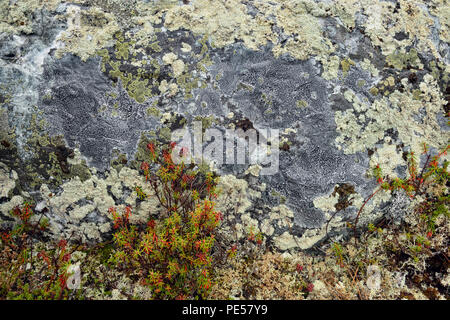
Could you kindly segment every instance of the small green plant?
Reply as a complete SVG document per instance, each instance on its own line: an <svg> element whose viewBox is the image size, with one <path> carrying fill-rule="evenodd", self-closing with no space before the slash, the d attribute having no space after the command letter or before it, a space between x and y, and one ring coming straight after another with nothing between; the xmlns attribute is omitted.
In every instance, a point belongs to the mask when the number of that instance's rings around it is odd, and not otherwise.
<svg viewBox="0 0 450 320"><path fill-rule="evenodd" d="M435 232L435 226L437 218L441 216L450 217L448 207L450 203L450 194L438 196L430 197L421 203L416 211L420 214L421 221L425 223L427 234L428 237L431 237Z"/></svg>
<svg viewBox="0 0 450 320"><path fill-rule="evenodd" d="M336 263L341 267L344 267L344 252L342 247L339 243L335 242L332 245L332 250L334 255L336 259Z"/></svg>
<svg viewBox="0 0 450 320"><path fill-rule="evenodd" d="M212 251L215 241L215 232L222 218L221 213L216 211L214 200L217 195L215 189L218 180L210 173L203 175L197 170L188 169L184 163L176 164L172 161L171 154L174 144L159 151L153 143L149 143L147 147L149 151L149 162L143 162L141 166L142 171L160 204L164 209L160 220L149 220L145 226L134 225L130 224L131 208L127 207L122 215L118 214L115 208L109 208L114 220L114 241L118 250L111 256L111 261L131 272L138 269L143 284L151 288L155 299L172 299L203 298L207 296L212 284L211 280L212 264L213 260ZM136 187L138 197L143 200L150 197L143 192L141 187ZM155 169L155 173L151 173L151 166Z"/></svg>
<svg viewBox="0 0 450 320"><path fill-rule="evenodd" d="M22 207L16 207L9 213L20 221L10 230L4 230L1 232L0 255L0 299L67 299L71 293L66 284L69 275L67 271L70 264L71 252L65 240L61 240L56 244L51 243L48 247L42 249L36 252L34 244L34 239L42 236L44 231L48 224L48 220L41 216L38 221L32 222L33 213L32 206L26 201Z"/></svg>
<svg viewBox="0 0 450 320"><path fill-rule="evenodd" d="M408 178L402 179L397 177L393 178L383 176L380 166L378 164L373 170L373 175L377 180L379 186L364 202L357 214L353 226L356 242L356 227L360 216L365 206L378 192L383 190L392 192L403 191L410 197L413 198L417 196L426 194L428 188L437 185L445 186L449 178L448 167L448 161L443 161L440 167L439 164L441 157L447 154L450 145L447 145L445 149L433 156L424 142L423 149L423 154L427 156L420 173L418 169L418 163L413 151L407 155ZM444 204L448 204L448 196L444 196L441 200L427 205L435 209L428 210L424 219L427 221L430 228L433 228L435 219L441 214L448 215L448 210Z"/></svg>
<svg viewBox="0 0 450 320"><path fill-rule="evenodd" d="M247 240L253 242L254 242L259 245L260 245L263 243L264 237L262 233L260 232L255 233L254 229L255 228L251 227L248 233Z"/></svg>

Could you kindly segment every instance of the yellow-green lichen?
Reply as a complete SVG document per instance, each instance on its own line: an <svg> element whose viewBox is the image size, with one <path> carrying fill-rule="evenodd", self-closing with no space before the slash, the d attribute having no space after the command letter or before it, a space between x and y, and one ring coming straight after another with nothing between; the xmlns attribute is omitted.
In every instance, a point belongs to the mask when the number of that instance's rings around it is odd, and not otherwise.
<svg viewBox="0 0 450 320"><path fill-rule="evenodd" d="M69 52L74 54L80 57L82 61L86 61L90 57L94 56L98 50L114 44L113 35L120 30L119 26L113 14L105 12L99 8L95 7L85 10L71 4L68 8L64 17L67 19L68 27L65 31L60 34L57 40L63 42L65 45L56 49L55 56L60 58L64 53Z"/></svg>
<svg viewBox="0 0 450 320"><path fill-rule="evenodd" d="M297 107L300 108L304 108L308 106L308 103L304 100L298 100L296 103Z"/></svg>
<svg viewBox="0 0 450 320"><path fill-rule="evenodd" d="M405 69L408 67L413 67L418 69L422 69L424 65L420 63L420 59L419 59L417 51L413 48L407 52L396 51L386 57L386 62L393 67L400 70Z"/></svg>
<svg viewBox="0 0 450 320"><path fill-rule="evenodd" d="M427 74L419 85L422 97L417 101L412 88L409 84L404 92L394 91L389 95L376 100L371 105L356 98L351 99L354 108L343 111L336 111L335 118L339 135L336 139L339 148L343 147L344 153L353 153L365 150L374 146L385 138L385 131L389 129L397 130L399 138L405 145L409 145L416 154L421 154L422 143L426 141L439 149L446 145L450 134L442 131L437 121L437 113L443 114L443 107L446 103L436 82L431 75ZM414 119L418 116L424 117L421 122ZM426 113L421 114L424 109ZM367 120L371 121L366 124Z"/></svg>
<svg viewBox="0 0 450 320"><path fill-rule="evenodd" d="M160 115L160 110L155 107L148 107L146 111L147 115L155 117L159 117Z"/></svg>
<svg viewBox="0 0 450 320"><path fill-rule="evenodd" d="M348 58L341 60L340 65L341 63L342 72L345 77L350 69L350 67L355 65L355 62Z"/></svg>
<svg viewBox="0 0 450 320"><path fill-rule="evenodd" d="M51 11L55 10L62 1L60 0L49 0L45 1L37 0L23 0L19 1L0 1L0 33L20 34L21 33L30 34L33 32L32 19L36 11L44 9ZM71 2L78 2L77 0Z"/></svg>
<svg viewBox="0 0 450 320"><path fill-rule="evenodd" d="M255 17L248 14L246 6L238 0L233 0L224 2L218 1L213 3L207 0L198 0L193 2L188 6L174 6L167 11L165 19L165 26L170 30L175 30L183 28L193 31L196 35L207 35L213 40L216 47L222 47L234 43L235 39L241 40L250 49L256 50L270 42L274 43L273 52L276 57L284 53L290 53L293 57L303 60L307 59L310 55L325 54L334 51L331 42L322 35L318 16L326 16L325 6L321 3L317 4L312 1L299 1L283 0L276 2L256 1L252 4L259 10ZM275 23L290 38L281 44L278 40L278 36L274 33L272 27Z"/></svg>

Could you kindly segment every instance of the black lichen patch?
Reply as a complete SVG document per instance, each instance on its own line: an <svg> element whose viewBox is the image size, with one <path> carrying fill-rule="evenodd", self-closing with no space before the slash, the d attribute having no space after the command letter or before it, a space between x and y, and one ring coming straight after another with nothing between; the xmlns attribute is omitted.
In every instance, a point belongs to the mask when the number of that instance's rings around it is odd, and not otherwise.
<svg viewBox="0 0 450 320"><path fill-rule="evenodd" d="M415 72L411 72L408 76L408 81L411 83L416 83L418 79L417 74Z"/></svg>
<svg viewBox="0 0 450 320"><path fill-rule="evenodd" d="M62 171L67 174L68 173L70 173L68 162L67 163L67 158L72 158L74 157L74 153L73 149L67 148L67 147L63 145L59 145L55 147L55 151L54 151L57 157L60 166Z"/></svg>
<svg viewBox="0 0 450 320"><path fill-rule="evenodd" d="M396 40L401 41L409 38L408 34L404 32L399 32L395 34L394 37Z"/></svg>
<svg viewBox="0 0 450 320"><path fill-rule="evenodd" d="M290 150L290 146L289 143L285 142L280 146L280 149L283 151L288 151Z"/></svg>
<svg viewBox="0 0 450 320"><path fill-rule="evenodd" d="M447 102L444 106L444 111L446 116L448 117L450 114L450 86L447 86L445 92L445 97Z"/></svg>
<svg viewBox="0 0 450 320"><path fill-rule="evenodd" d="M333 198L337 193L339 196L338 202L335 205L336 211L339 211L344 210L348 207L352 205L352 203L353 199L349 196L356 193L355 191L355 187L353 185L346 183L342 183L337 186L336 186L332 194Z"/></svg>
<svg viewBox="0 0 450 320"><path fill-rule="evenodd" d="M3 147L8 148L12 147L11 146L11 144L6 140L2 140L0 143Z"/></svg>
<svg viewBox="0 0 450 320"><path fill-rule="evenodd" d="M247 118L244 119L240 120L239 119L236 123L236 128L241 129L245 132L248 130L253 129L255 129L252 122Z"/></svg>

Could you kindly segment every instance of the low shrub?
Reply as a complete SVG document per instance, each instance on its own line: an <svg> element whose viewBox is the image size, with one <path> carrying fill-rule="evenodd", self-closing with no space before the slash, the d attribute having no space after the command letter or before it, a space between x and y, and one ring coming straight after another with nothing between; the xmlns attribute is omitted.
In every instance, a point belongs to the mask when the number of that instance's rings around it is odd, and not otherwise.
<svg viewBox="0 0 450 320"><path fill-rule="evenodd" d="M71 251L66 240L61 240L57 243L51 243L37 251L36 239L43 236L43 231L47 228L48 222L42 215L37 221L32 222L34 214L32 206L26 201L22 207L16 207L10 212L12 216L18 219L18 223L12 228L1 230L0 255L0 299L52 299L67 299L72 292L67 287L67 281L70 275L68 269L70 265Z"/></svg>
<svg viewBox="0 0 450 320"><path fill-rule="evenodd" d="M128 206L121 215L113 208L109 208L114 220L114 242L117 248L111 258L112 262L131 273L138 269L142 284L151 287L154 299L188 299L205 298L211 289L212 252L215 241L215 232L221 220L221 214L215 210L216 187L217 179L211 173L203 174L198 170L191 169L183 163L177 165L172 161L171 154L174 144L158 150L153 143L149 143L147 147L149 151L149 162L142 162L141 169L151 187L163 210L157 221L150 219L146 225L131 225L130 218L132 211ZM150 196L143 192L143 188L136 186L137 197L144 201Z"/></svg>

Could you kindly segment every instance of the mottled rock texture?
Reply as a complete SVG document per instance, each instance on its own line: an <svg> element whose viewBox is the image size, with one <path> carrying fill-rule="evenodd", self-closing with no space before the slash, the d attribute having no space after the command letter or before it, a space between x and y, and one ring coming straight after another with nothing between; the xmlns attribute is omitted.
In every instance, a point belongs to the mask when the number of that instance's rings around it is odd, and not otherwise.
<svg viewBox="0 0 450 320"><path fill-rule="evenodd" d="M50 219L54 234L74 234L84 241L99 241L110 236L111 218L106 210L111 206L134 206L138 221L159 213L155 202L139 202L133 187L146 184L137 170L145 154L145 144L151 139L168 143L172 131L202 120L203 126L221 130L239 128L280 129L280 147L279 172L273 175L260 175L257 166L225 164L214 168L223 178L220 183L223 191L218 202L240 238L250 231L261 231L274 246L281 250L310 247L325 238L325 224L333 216L328 228L331 234L340 235L364 201L374 190L376 183L367 173L378 163L391 176L405 176L404 153L412 150L419 154L424 141L436 150L446 146L449 136L447 124L449 92L449 4L447 0L417 1L346 0L340 1L286 0L270 1L221 0L163 1L76 0L72 1L2 0L0 4L0 222L9 223L8 211L23 200L33 200ZM398 208L408 208L408 198L393 199L390 194L380 193L366 206L360 221L364 224Z"/></svg>

